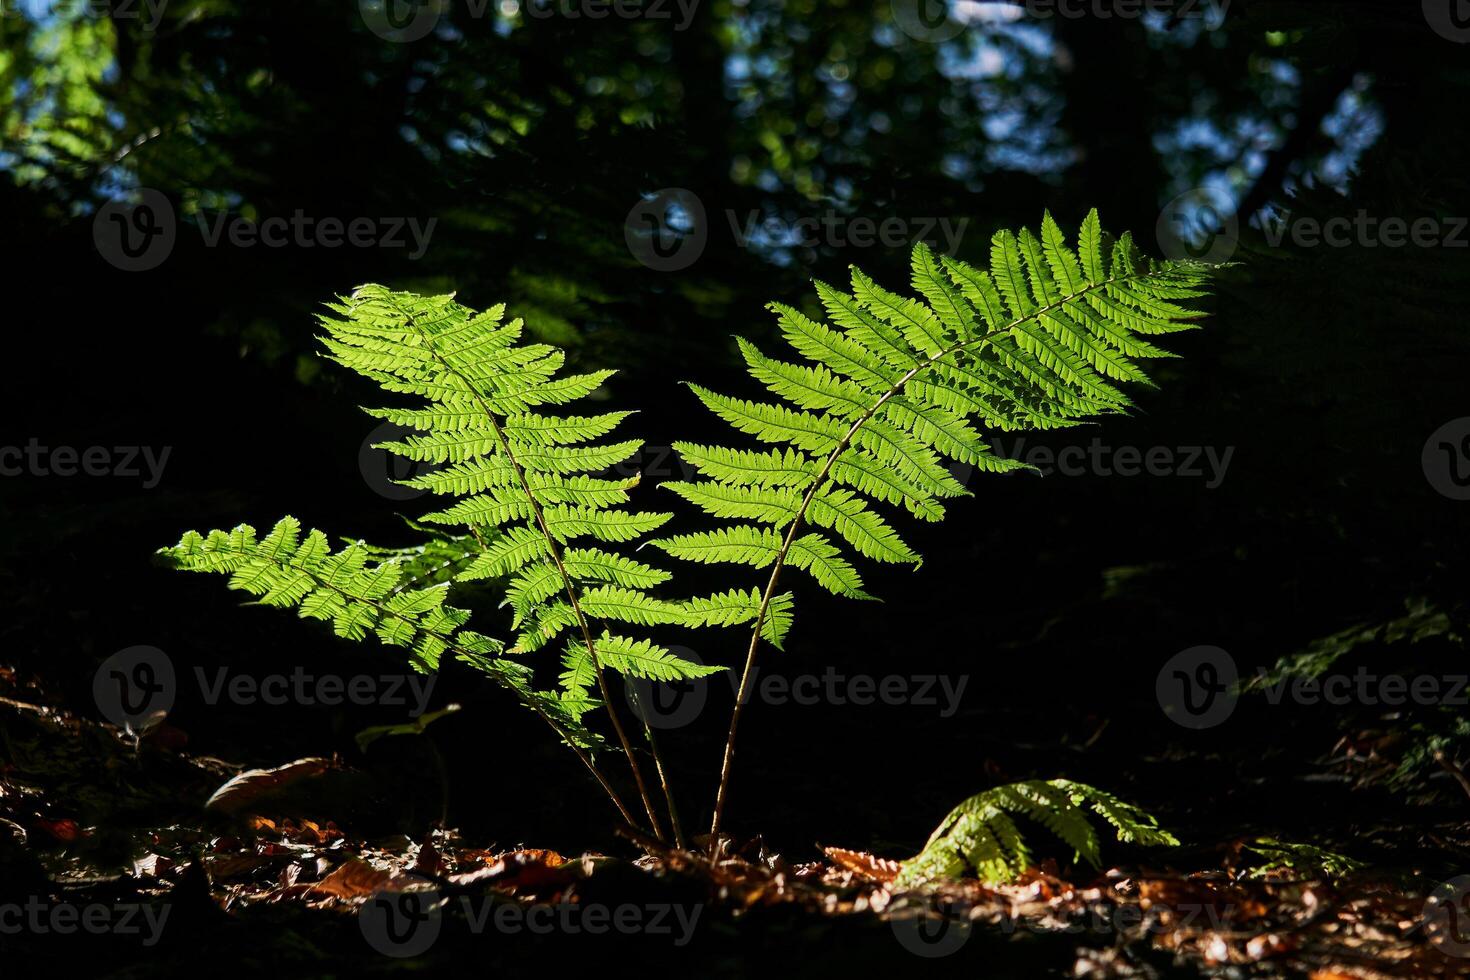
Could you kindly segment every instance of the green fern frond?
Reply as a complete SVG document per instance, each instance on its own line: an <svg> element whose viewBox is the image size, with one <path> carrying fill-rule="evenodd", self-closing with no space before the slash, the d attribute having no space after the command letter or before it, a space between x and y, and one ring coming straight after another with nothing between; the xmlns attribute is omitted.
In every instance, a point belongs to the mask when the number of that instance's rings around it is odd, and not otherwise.
<svg viewBox="0 0 1470 980"><path fill-rule="evenodd" d="M631 412L556 416L540 415L533 406L570 404L591 393L608 373L558 379L562 352L542 344L519 345L520 321L505 322L502 307L477 314L445 297L425 298L366 285L333 308L339 316L322 318L334 358L349 367L410 381L429 403L427 408L376 410L372 413L420 431L381 448L412 459L451 464L407 482L413 486L457 499L451 506L425 516L429 522L500 534L460 576L467 580L513 575L506 592L516 630L513 652L532 653L570 634L563 653L562 695L581 711L594 702L589 691L603 665L631 676L663 680L700 676L712 670L689 664L644 641L593 631L599 620L645 627L685 623L689 614L682 605L657 598L648 591L668 579L667 573L598 547L567 547L586 538L601 544L631 544L664 524L671 515L630 510L628 493L638 480L608 480L593 475L628 458L642 445L638 440L602 443Z"/></svg>
<svg viewBox="0 0 1470 980"><path fill-rule="evenodd" d="M1091 808L1112 826L1119 840L1150 846L1178 846L1178 840L1158 826L1157 820L1139 808L1097 788L1065 779L1025 781L999 786L970 797L954 808L932 833L920 854L904 862L896 884L906 887L973 874L988 883L1005 883L1029 867L1030 852L1011 814L1041 825L1074 851L1074 855L1096 868L1101 863L1098 837L1087 818L1085 810Z"/></svg>
<svg viewBox="0 0 1470 980"><path fill-rule="evenodd" d="M851 557L918 566L921 560L882 511L894 505L927 522L943 518L945 500L971 493L950 473L949 460L995 474L1024 469L1024 463L994 454L985 431L1043 430L1073 425L1132 406L1122 384L1152 385L1138 360L1172 355L1144 337L1192 327L1199 314L1176 301L1204 295L1210 270L1196 264L1149 261L1137 253L1129 236L1109 237L1094 210L1084 222L1074 249L1049 213L1038 231L997 232L986 270L916 245L911 256L911 297L892 292L854 268L847 291L819 281L815 287L828 323L781 303L769 306L796 360L782 360L737 337L737 346L751 376L778 399L774 402L751 401L690 385L697 398L738 431L775 447L761 450L680 443L676 448L698 475L665 486L715 519L736 526L657 539L651 543L683 561L739 563L769 571L764 595L771 595L786 564L805 570L825 589L841 595L868 597ZM1069 814L1056 827L1087 842ZM1060 802L1047 812L1066 814Z"/></svg>
<svg viewBox="0 0 1470 980"><path fill-rule="evenodd" d="M433 669L449 650L505 685L564 734L628 819L632 819L585 750L602 745L579 721L588 710L609 701L598 646L607 642L609 669L641 678L699 677L714 669L686 662L647 642L602 632L601 621L644 627L689 622L689 610L651 594L669 574L618 552L612 546L633 545L671 517L632 508L630 493L639 480L608 478L605 471L635 455L643 443L612 436L630 411L549 413L547 407L572 405L594 393L613 372L561 375L566 354L551 345L523 342L521 320L508 320L503 305L476 313L447 296L421 296L367 284L327 306L321 341L331 359L396 394L416 396L419 403L366 410L411 431L376 448L440 467L402 482L448 499L422 518L432 541L457 541L452 558L402 555L356 543L333 556L319 534L297 543L293 523L285 522L258 545L248 530L185 538L168 556L183 567L230 570L232 587L250 590L271 605L298 605L303 615L332 619L338 634L356 639L373 631L388 643L408 647L419 669ZM452 583L503 579L514 639L510 647L463 628L467 613L443 603ZM530 653L563 640L563 679L557 690L536 690L531 669L499 655ZM615 712L607 706L656 835L661 832L635 758Z"/></svg>
<svg viewBox="0 0 1470 980"><path fill-rule="evenodd" d="M401 555L355 542L334 553L325 534L315 529L303 534L300 522L287 515L262 539L251 525L240 525L229 531L185 532L178 544L158 551L161 561L180 570L229 575L228 588L255 595L261 605L296 609L300 617L330 621L337 636L358 641L372 635L385 644L409 650L411 666L424 673L437 670L443 655L447 653L479 669L547 719L567 741L583 749L601 748L602 742L554 699L532 689L529 669L503 657L504 643L464 627L471 613L446 604L451 584L413 585L417 554Z"/></svg>

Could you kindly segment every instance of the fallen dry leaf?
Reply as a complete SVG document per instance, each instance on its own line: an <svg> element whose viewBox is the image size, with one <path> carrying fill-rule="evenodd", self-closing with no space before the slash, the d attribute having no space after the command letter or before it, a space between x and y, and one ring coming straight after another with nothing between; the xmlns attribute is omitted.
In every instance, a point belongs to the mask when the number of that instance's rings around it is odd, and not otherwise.
<svg viewBox="0 0 1470 980"><path fill-rule="evenodd" d="M902 865L898 861L877 857L869 853L833 847L828 847L823 849L828 858L835 864L864 878L883 883L892 883L898 874Z"/></svg>
<svg viewBox="0 0 1470 980"><path fill-rule="evenodd" d="M242 772L229 780L217 789L205 804L206 808L230 814L243 812L264 795L296 781L321 775L332 767L330 760L319 758L305 758L271 769L255 769Z"/></svg>
<svg viewBox="0 0 1470 980"><path fill-rule="evenodd" d="M320 881L308 886L308 893L322 894L345 900L367 898L380 891L394 889L395 877L392 873L378 869L367 863L359 860L349 860L338 867Z"/></svg>

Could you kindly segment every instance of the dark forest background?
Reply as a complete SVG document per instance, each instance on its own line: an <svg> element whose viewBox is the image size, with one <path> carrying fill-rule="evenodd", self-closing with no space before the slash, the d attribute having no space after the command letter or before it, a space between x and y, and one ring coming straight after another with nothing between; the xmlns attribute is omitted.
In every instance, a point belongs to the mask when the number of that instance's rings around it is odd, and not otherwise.
<svg viewBox="0 0 1470 980"><path fill-rule="evenodd" d="M1427 828L1463 813L1465 801L1424 752L1457 744L1464 711L1272 705L1249 695L1224 726L1188 732L1159 710L1154 679L1169 656L1203 643L1227 649L1247 673L1348 629L1400 621L1422 643L1369 641L1346 655L1385 672L1460 667L1469 504L1436 491L1420 458L1431 432L1466 414L1468 248L1270 245L1261 214L1452 219L1470 213L1466 128L1470 46L1445 36L1418 2L1234 3L1206 17L1014 17L999 4L963 4L926 40L901 0L701 0L691 16L589 19L449 0L426 37L385 41L356 3L169 0L159 19L8 5L0 27L0 216L4 215L4 445L172 447L158 486L125 477L0 479L0 660L90 717L92 673L113 652L140 643L163 648L178 667L355 672L396 667L395 652L337 641L321 626L243 605L218 582L155 569L150 554L185 529L268 523L288 512L333 534L398 545L414 538L402 520L427 504L384 500L358 468L379 395L317 356L313 320L322 303L362 282L458 294L471 307L505 301L535 337L567 347L574 369L619 368L607 391L653 446L718 434L680 380L750 394L730 335L776 338L766 301L811 304L808 279L842 280L851 262L893 288L906 283L908 248L732 234L754 212L772 228L805 219L965 223L956 254L983 262L992 230L1036 223L1048 208L1070 232L1093 205L1155 255L1165 205L1199 187L1183 213L1209 242L1213 217L1238 212L1238 237L1206 330L1182 336L1136 413L1093 430L1027 437L1027 444L1233 449L1220 485L1187 476L980 476L946 523L913 531L924 568L870 574L883 604L843 604L805 589L795 632L766 671L969 676L960 711L946 719L933 706L755 705L746 717L728 825L799 854L817 841L910 854L953 802L1001 779L1065 775L1104 785L1154 809L1195 844L1261 829L1390 861L1412 861ZM430 731L449 768L452 822L470 839L566 848L612 845L605 806L574 760L466 667L449 665L434 696L467 708ZM362 830L421 828L439 794L417 743L365 758L352 741L362 726L402 721L401 710L209 707L188 684L169 720L195 752L253 766L336 752L371 776L336 812ZM428 249L208 246L196 218L291 216L434 219ZM95 213L146 189L162 193L177 214L177 242L156 269L125 273L98 251ZM664 738L690 826L705 825L730 693L721 681L697 725ZM706 218L670 211L665 235L704 234L702 254L667 272L643 265L625 236L631 210L666 187L692 191ZM644 500L667 506L654 483L678 472L654 452ZM699 647L704 660L736 663L740 641ZM1343 735L1374 757L1343 764ZM495 596L487 594L481 629L496 632ZM198 800L152 801L187 813Z"/></svg>

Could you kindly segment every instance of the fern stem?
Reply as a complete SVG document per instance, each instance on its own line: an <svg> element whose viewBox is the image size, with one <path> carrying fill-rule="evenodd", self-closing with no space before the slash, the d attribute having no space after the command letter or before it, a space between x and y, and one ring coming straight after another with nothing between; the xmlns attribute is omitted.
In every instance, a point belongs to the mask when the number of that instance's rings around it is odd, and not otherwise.
<svg viewBox="0 0 1470 980"><path fill-rule="evenodd" d="M408 321L426 341L426 346L447 372L463 383L489 422L503 454L512 467L521 488L531 507L536 526L546 543L549 554L557 570L593 665L602 699L617 738L623 750L645 809L653 835L661 842L665 839L652 800L632 746L615 708L603 667L597 654L591 630L580 604L575 587L566 569L556 540L550 532L540 503L531 488L523 466L513 452L500 422L475 386L443 357L426 332L409 316ZM656 764L662 768L655 749Z"/></svg>
<svg viewBox="0 0 1470 980"><path fill-rule="evenodd" d="M1111 277L1089 285L1053 303L1042 306L1004 326L951 345L916 365L901 377L856 420L831 452L807 491L777 553L756 617L728 729L710 831L710 853L713 859L719 855L719 830L728 793L738 726L747 702L764 623L789 551L816 495L825 486L833 466L861 429L889 400L898 395L911 380L943 359L973 345L980 345L999 335L1008 333L1021 324L1039 317L1106 285L1131 281L1140 276Z"/></svg>
<svg viewBox="0 0 1470 980"><path fill-rule="evenodd" d="M538 715L572 750L605 791L619 813L630 826L637 826L636 821L627 807L591 757L534 699L526 696L512 686L506 685L522 704ZM375 600L350 595L333 583L316 575L310 575L317 588L325 588L344 598L370 606L384 618L391 618L414 625L408 618ZM463 657L474 657L475 653L450 640L446 648Z"/></svg>
<svg viewBox="0 0 1470 980"><path fill-rule="evenodd" d="M650 748L655 767L664 796L675 845L682 850L688 849L684 836L682 825L666 768L659 750L653 729L648 723L644 714L644 734ZM635 687L630 687L640 714L642 706Z"/></svg>

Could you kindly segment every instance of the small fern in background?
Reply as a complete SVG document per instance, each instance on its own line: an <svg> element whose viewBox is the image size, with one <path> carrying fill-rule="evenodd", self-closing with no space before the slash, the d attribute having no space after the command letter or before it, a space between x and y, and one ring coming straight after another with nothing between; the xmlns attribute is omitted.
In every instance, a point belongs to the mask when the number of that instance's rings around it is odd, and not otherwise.
<svg viewBox="0 0 1470 980"><path fill-rule="evenodd" d="M1364 863L1348 856L1315 845L1285 841L1265 836L1241 842L1241 848L1258 856L1261 860L1246 873L1256 879L1277 877L1287 874L1298 877L1340 878L1364 868Z"/></svg>
<svg viewBox="0 0 1470 980"><path fill-rule="evenodd" d="M1012 783L987 790L969 798L953 809L933 832L919 855L904 863L896 883L901 886L913 886L939 880L959 878L971 872L987 883L1005 883L1030 866L1030 851L1012 815L1022 816L1044 827L1073 850L1076 856L1096 868L1101 862L1099 840L1085 810L1090 809L1112 827L1119 840L1147 846L1177 846L1179 840L1158 826L1156 818L1100 789L1064 779Z"/></svg>
<svg viewBox="0 0 1470 980"><path fill-rule="evenodd" d="M743 338L737 341L751 375L778 398L772 402L749 401L690 385L704 405L739 431L776 448L761 450L679 443L675 447L702 479L663 484L728 526L658 539L650 543L685 561L745 565L765 571L764 586L727 594L754 623L726 745L711 834L717 840L738 725L762 638L779 649L793 619L793 595L779 590L783 568L794 565L832 594L871 599L853 558L918 567L921 558L878 509L896 504L924 522L942 519L946 500L972 494L947 469L946 459L987 472L1015 471L1024 465L993 453L979 429L1053 429L1131 407L1118 382L1150 383L1135 359L1172 356L1144 338L1189 329L1200 314L1175 302L1204 295L1209 269L1199 264L1151 261L1138 254L1128 234L1112 239L1093 210L1084 222L1075 252L1049 214L1039 233L1000 231L993 239L988 272L916 244L912 254L912 285L921 300L890 293L854 267L849 291L815 283L830 324L817 321L788 306L772 303L784 337L801 361L773 360Z"/></svg>

